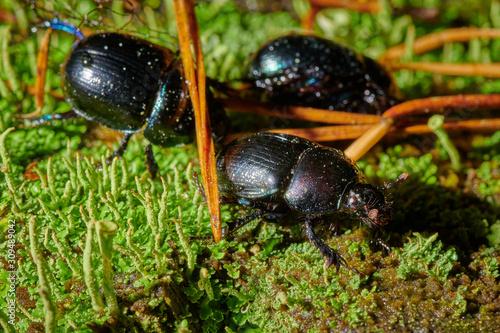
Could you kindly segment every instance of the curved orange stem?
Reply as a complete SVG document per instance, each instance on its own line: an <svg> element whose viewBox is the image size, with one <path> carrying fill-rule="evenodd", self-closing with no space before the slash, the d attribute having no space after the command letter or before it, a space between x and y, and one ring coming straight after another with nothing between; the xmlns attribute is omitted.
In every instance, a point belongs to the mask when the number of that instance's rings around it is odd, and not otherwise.
<svg viewBox="0 0 500 333"><path fill-rule="evenodd" d="M396 105L386 111L383 115L384 118L393 118L404 117L412 115L433 112L440 112L443 108L466 109L470 111L478 109L491 109L500 107L500 94L472 94L470 95L463 95L443 96L433 97L409 101Z"/></svg>
<svg viewBox="0 0 500 333"><path fill-rule="evenodd" d="M450 29L439 32L426 35L415 40L412 46L413 50L413 54L421 54L441 46L447 43L456 42L466 42L475 38L481 38L494 39L500 37L500 29L485 29L474 27L468 28L458 28ZM407 46L403 43L388 49L378 60L383 63L388 63L399 60L403 57Z"/></svg>
<svg viewBox="0 0 500 333"><path fill-rule="evenodd" d="M346 155L355 161L362 157L371 148L386 134L391 130L391 127L397 118L406 117L412 115L433 112L442 112L444 108L465 109L468 111L472 111L480 109L492 109L500 107L500 94L491 94L487 95L461 95L434 97L404 102L393 107L384 113L382 120L371 129L360 137L345 151ZM450 128L453 125L446 125Z"/></svg>

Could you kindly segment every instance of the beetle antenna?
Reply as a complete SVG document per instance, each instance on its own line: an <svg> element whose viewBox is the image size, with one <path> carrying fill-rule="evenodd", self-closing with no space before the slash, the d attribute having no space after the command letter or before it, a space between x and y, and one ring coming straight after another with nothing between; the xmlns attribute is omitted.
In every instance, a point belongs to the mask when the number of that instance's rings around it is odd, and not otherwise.
<svg viewBox="0 0 500 333"><path fill-rule="evenodd" d="M402 173L395 181L385 184L382 188L382 190L385 190L397 184L401 183L405 181L409 178L409 175L406 173Z"/></svg>
<svg viewBox="0 0 500 333"><path fill-rule="evenodd" d="M59 30L64 31L73 35L79 40L83 40L84 36L80 30L80 29L74 26L67 22L65 22L57 18L55 18L51 21L47 21L43 23L47 28L51 28L55 30Z"/></svg>

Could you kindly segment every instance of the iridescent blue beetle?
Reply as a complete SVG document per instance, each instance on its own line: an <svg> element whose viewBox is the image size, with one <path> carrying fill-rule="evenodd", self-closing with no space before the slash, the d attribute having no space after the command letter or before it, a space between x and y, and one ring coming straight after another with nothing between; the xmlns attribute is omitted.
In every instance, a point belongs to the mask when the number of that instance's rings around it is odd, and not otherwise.
<svg viewBox="0 0 500 333"><path fill-rule="evenodd" d="M151 144L166 147L181 145L192 141L194 137L194 116L181 61L171 50L136 37L121 33L98 33L84 37L78 28L57 19L45 24L49 28L65 31L72 34L78 39L62 64L60 73L65 98L73 110L64 114L48 115L31 121L34 126L55 119L63 119L82 117L126 134L119 148L107 160L123 154L132 135L143 129L143 134L150 142L146 150L148 164L153 177L158 169L152 153ZM219 141L224 137L229 126L224 110L209 97L209 108L215 141Z"/></svg>
<svg viewBox="0 0 500 333"><path fill-rule="evenodd" d="M379 114L399 102L396 97L397 89L389 73L379 64L372 59L364 56L341 44L313 35L297 35L293 34L280 37L266 43L254 56L248 67L244 81L251 84L255 90L262 92L270 101L285 105L295 105L350 112Z"/></svg>

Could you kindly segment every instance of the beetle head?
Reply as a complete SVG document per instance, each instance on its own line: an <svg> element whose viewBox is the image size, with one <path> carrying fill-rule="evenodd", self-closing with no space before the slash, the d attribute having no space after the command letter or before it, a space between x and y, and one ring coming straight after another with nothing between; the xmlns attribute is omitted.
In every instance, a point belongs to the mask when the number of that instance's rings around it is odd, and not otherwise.
<svg viewBox="0 0 500 333"><path fill-rule="evenodd" d="M358 183L352 186L347 194L345 206L346 208L360 217L366 225L372 228L387 224L391 216L391 208L392 202L388 202L385 197L383 191L399 183L401 183L407 180L409 175L405 173L401 175L394 181L385 185L381 188L377 188L371 185L367 184Z"/></svg>
<svg viewBox="0 0 500 333"><path fill-rule="evenodd" d="M367 184L357 183L348 192L345 206L349 210L354 213L362 219L364 223L373 228L381 225L385 225L390 217L390 203L387 202L383 193L381 190L371 185Z"/></svg>

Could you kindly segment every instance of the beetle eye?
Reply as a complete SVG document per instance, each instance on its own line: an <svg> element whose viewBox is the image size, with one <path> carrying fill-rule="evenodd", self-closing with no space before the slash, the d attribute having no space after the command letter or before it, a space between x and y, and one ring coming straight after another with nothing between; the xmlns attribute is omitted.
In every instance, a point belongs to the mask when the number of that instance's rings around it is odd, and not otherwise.
<svg viewBox="0 0 500 333"><path fill-rule="evenodd" d="M372 220L376 219L378 216L378 211L377 209L373 209L368 212L368 217Z"/></svg>

